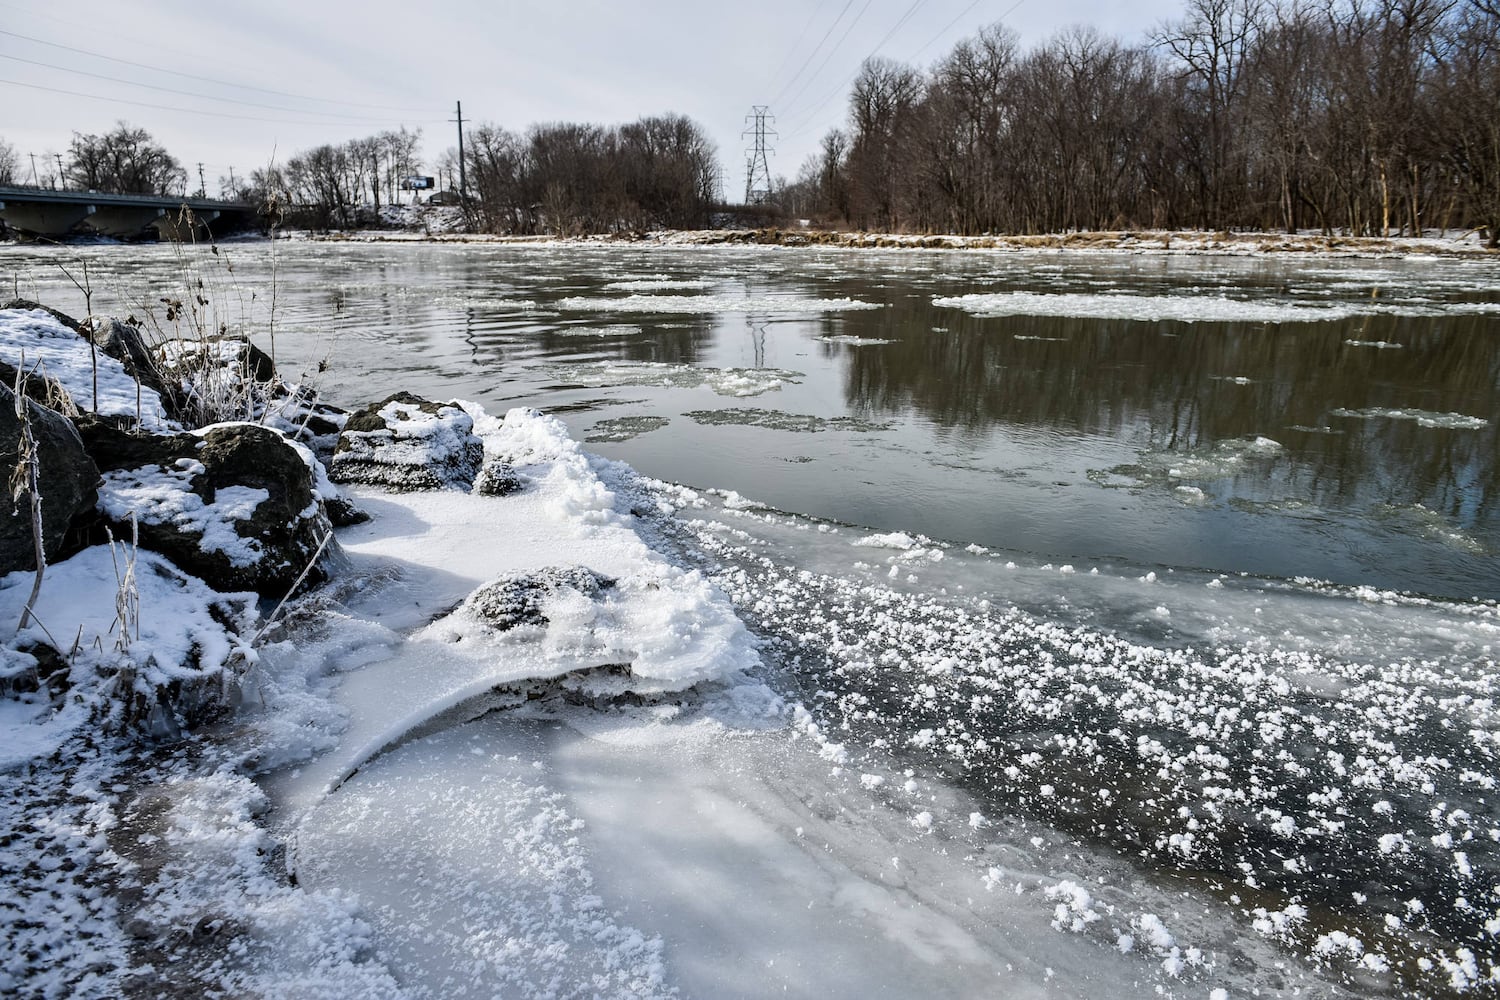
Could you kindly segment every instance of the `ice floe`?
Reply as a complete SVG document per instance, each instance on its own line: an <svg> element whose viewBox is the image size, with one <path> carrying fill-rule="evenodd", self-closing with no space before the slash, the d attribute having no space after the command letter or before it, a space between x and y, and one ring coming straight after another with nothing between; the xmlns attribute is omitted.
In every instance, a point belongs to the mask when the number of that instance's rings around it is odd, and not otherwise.
<svg viewBox="0 0 1500 1000"><path fill-rule="evenodd" d="M557 301L554 306L565 311L588 312L676 314L755 313L790 314L818 314L883 308L880 304L849 298L816 299L783 296L681 295L649 295L637 294L618 298L567 297Z"/></svg>
<svg viewBox="0 0 1500 1000"><path fill-rule="evenodd" d="M547 365L542 369L560 382L590 387L651 386L678 388L693 388L704 386L723 396L748 397L779 389L784 384L800 382L803 373L770 368L717 368L659 362L602 361Z"/></svg>

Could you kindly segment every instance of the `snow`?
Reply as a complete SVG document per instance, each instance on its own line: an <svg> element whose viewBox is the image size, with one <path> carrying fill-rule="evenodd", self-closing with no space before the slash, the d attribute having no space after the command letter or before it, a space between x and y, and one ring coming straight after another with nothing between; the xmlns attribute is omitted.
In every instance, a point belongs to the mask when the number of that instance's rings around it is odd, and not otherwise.
<svg viewBox="0 0 1500 1000"><path fill-rule="evenodd" d="M627 664L629 676L592 682L620 689L649 693L679 690L755 666L756 645L723 595L698 572L673 565L646 544L602 477L615 473L611 464L585 454L560 421L520 407L497 419L470 405L476 431L484 440L487 459L506 460L531 483L520 495L493 497L446 491L389 494L372 488L354 491L354 498L373 520L339 533L344 552L365 567L390 567L399 577L386 600L402 609L383 609L378 620L389 628L416 627L409 638L392 641L379 659L346 679L337 696L350 715L340 746L305 769L298 783L303 799L323 794L377 752L435 716L499 686ZM443 614L492 578L558 566L581 565L618 582L598 604L578 598L552 606L549 626L498 633L463 606ZM390 699L392 689L407 692L403 699Z"/></svg>
<svg viewBox="0 0 1500 1000"><path fill-rule="evenodd" d="M89 547L67 560L48 567L31 624L14 642L49 642L49 633L59 641L62 651L76 650L68 677L79 704L94 710L118 677L154 698L156 688L222 677L233 657L247 655L248 631L254 619L254 595L217 593L197 578L186 575L161 556L142 550L132 554L125 545ZM70 698L63 708L32 723L37 730L22 735L6 730L0 747L0 768L13 766L58 743L89 718ZM34 581L32 572L15 572L0 579L0 621L17 622ZM135 602L122 610L116 599L133 587Z"/></svg>
<svg viewBox="0 0 1500 1000"><path fill-rule="evenodd" d="M152 466L139 469L105 472L99 491L98 507L113 520L124 523L134 515L141 524L172 524L185 531L202 536L199 545L205 550L223 553L231 564L238 567L252 566L262 558L262 545L256 538L239 536L234 527L235 522L251 518L259 504L270 497L268 490L236 486L223 487L215 491L215 500L211 505L189 489L191 479L203 473L203 465L190 459L180 459L173 470Z"/></svg>
<svg viewBox="0 0 1500 1000"><path fill-rule="evenodd" d="M167 418L159 395L155 390L139 385L125 370L122 363L100 351L91 351L89 342L44 310L0 309L0 359L15 367L25 366L27 373L36 370L60 383L79 411L136 418L138 413L142 426L151 430L175 429L176 425ZM98 392L95 398L95 376Z"/></svg>

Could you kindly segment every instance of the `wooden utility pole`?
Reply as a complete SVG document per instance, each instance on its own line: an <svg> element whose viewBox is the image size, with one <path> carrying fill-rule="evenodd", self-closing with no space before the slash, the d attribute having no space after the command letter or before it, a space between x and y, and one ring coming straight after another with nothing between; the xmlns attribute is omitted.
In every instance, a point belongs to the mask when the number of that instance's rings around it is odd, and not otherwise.
<svg viewBox="0 0 1500 1000"><path fill-rule="evenodd" d="M456 121L458 129L459 190L460 203L466 205L466 176L463 137L463 121L461 105L461 100L456 105Z"/></svg>

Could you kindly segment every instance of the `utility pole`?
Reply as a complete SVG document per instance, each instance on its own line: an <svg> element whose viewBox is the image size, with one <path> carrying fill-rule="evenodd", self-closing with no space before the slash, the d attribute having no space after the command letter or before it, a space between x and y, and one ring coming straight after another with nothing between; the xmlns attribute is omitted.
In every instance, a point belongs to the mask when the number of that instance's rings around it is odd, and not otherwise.
<svg viewBox="0 0 1500 1000"><path fill-rule="evenodd" d="M237 189L232 164L228 169L229 184L231 197L237 197Z"/></svg>
<svg viewBox="0 0 1500 1000"><path fill-rule="evenodd" d="M54 186L61 186L64 182L64 176L62 160L60 153L53 153L57 164L57 184Z"/></svg>
<svg viewBox="0 0 1500 1000"><path fill-rule="evenodd" d="M775 151L767 148L767 136L776 137L777 133L768 127L767 121L774 121L767 106L753 106L750 114L746 116L747 127L742 134L742 138L754 138L754 147L747 150L747 172L745 204L763 204L771 200L772 186L767 154Z"/></svg>
<svg viewBox="0 0 1500 1000"><path fill-rule="evenodd" d="M466 174L463 138L463 120L461 106L461 100L456 105L456 120L458 131L459 191L460 204L467 206L466 184Z"/></svg>
<svg viewBox="0 0 1500 1000"><path fill-rule="evenodd" d="M36 153L29 153L31 162L33 187L40 187L36 166Z"/></svg>
<svg viewBox="0 0 1500 1000"><path fill-rule="evenodd" d="M200 179L200 186L198 194L198 198L206 198L206 182L204 176L204 164L200 160L197 165Z"/></svg>

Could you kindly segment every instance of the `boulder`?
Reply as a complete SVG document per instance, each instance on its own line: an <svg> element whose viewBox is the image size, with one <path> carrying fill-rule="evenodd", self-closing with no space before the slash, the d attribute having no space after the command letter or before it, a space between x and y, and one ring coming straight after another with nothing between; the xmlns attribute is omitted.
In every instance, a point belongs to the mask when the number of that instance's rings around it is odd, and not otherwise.
<svg viewBox="0 0 1500 1000"><path fill-rule="evenodd" d="M316 462L276 431L254 424L223 424L194 434L146 435L123 432L101 421L85 424L85 436L104 473L98 506L118 537L130 537L132 513L137 522L141 546L166 556L180 568L222 592L251 590L268 597L283 597L310 563L331 526L323 501L330 491L319 486ZM309 583L327 579L321 566L308 572Z"/></svg>
<svg viewBox="0 0 1500 1000"><path fill-rule="evenodd" d="M51 307L43 305L34 301L18 297L10 300L0 305L0 310L39 310L47 313L81 337L87 339L90 334L79 321Z"/></svg>
<svg viewBox="0 0 1500 1000"><path fill-rule="evenodd" d="M525 488L527 481L510 463L500 460L490 460L484 464L475 480L473 490L476 494L492 496L506 496L520 492Z"/></svg>
<svg viewBox="0 0 1500 1000"><path fill-rule="evenodd" d="M502 632L523 625L548 625L549 620L545 612L546 602L566 591L572 591L595 600L605 591L614 588L616 581L582 566L547 567L531 573L502 577L485 584L471 594L464 603L464 608L476 619Z"/></svg>
<svg viewBox="0 0 1500 1000"><path fill-rule="evenodd" d="M245 339L214 335L199 339L171 339L163 341L153 348L154 365L166 387L164 395L174 417L191 426L200 426L227 420L256 420L280 384L270 357Z"/></svg>
<svg viewBox="0 0 1500 1000"><path fill-rule="evenodd" d="M49 562L56 562L82 547L79 542L95 518L96 488L100 481L99 471L86 451L79 434L68 419L28 398L24 403L38 454L44 552ZM29 491L23 491L13 504L8 495L0 505L0 574L36 567ZM9 386L0 386L0 472L8 482L19 461L22 437L21 421L16 414L15 397Z"/></svg>
<svg viewBox="0 0 1500 1000"><path fill-rule="evenodd" d="M171 394L158 369L157 357L148 345L138 326L112 317L94 317L90 322L90 336L96 346L108 356L120 362L128 373L142 385L155 391L166 400L170 400Z"/></svg>
<svg viewBox="0 0 1500 1000"><path fill-rule="evenodd" d="M349 417L348 411L320 401L316 393L301 386L284 387L277 383L278 393L268 399L258 419L267 426L273 427L311 450L325 464L330 462L340 435Z"/></svg>
<svg viewBox="0 0 1500 1000"><path fill-rule="evenodd" d="M484 460L483 442L473 432L473 419L455 403L438 403L402 391L349 416L338 439L328 473L335 482L374 485L402 492L442 489L470 490Z"/></svg>

